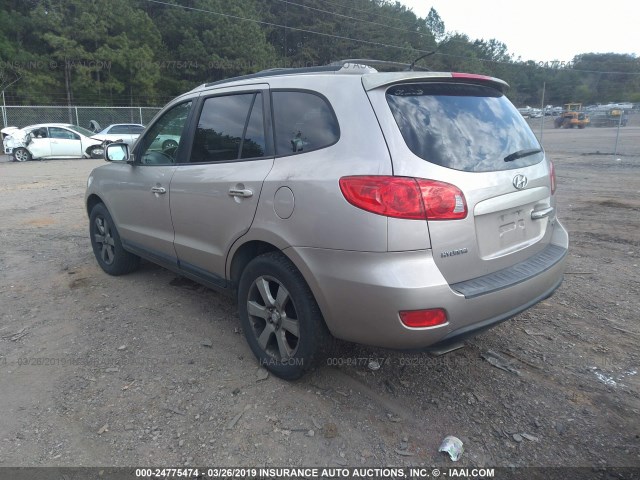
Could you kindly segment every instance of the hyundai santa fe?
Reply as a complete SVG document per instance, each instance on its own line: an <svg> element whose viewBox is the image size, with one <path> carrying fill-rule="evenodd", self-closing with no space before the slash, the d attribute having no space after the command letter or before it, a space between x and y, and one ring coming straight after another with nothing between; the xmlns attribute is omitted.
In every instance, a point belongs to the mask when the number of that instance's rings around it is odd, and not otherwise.
<svg viewBox="0 0 640 480"><path fill-rule="evenodd" d="M148 126L133 146L111 143L105 152L108 164L95 169L87 181L86 200L92 246L98 263L111 276L133 272L142 257L212 288L229 292L237 298L240 321L249 346L263 366L281 378L296 379L317 362L331 337L364 344L403 350L446 349L470 336L510 318L551 295L562 282L568 243L568 234L556 217L555 170L530 128L504 94L508 84L496 78L472 74L407 71L382 73L369 66L349 62L304 69L278 69L203 85L171 101Z"/></svg>

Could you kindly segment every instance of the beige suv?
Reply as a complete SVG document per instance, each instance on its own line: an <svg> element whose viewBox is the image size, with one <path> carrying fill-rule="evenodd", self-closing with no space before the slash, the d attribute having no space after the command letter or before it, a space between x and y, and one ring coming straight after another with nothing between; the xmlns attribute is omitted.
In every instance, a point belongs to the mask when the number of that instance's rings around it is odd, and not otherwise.
<svg viewBox="0 0 640 480"><path fill-rule="evenodd" d="M567 233L555 216L555 172L529 127L503 93L507 85L499 79L473 74L422 72L380 72L361 64L345 63L323 67L275 70L203 85L171 101L155 118L133 146L110 144L106 151L108 163L90 174L86 195L91 240L98 264L110 275L131 273L143 258L237 298L240 318L248 343L261 364L280 377L294 380L314 365L330 337L395 349L450 348L466 337L504 321L551 295L562 281L568 242Z"/></svg>

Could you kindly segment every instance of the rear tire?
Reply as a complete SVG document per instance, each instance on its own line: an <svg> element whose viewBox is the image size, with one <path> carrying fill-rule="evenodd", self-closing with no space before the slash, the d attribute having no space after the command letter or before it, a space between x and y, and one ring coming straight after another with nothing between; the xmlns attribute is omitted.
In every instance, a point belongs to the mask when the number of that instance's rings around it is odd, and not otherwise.
<svg viewBox="0 0 640 480"><path fill-rule="evenodd" d="M317 365L322 350L328 343L330 337L319 308L305 280L289 259L279 252L269 252L255 258L247 266L241 275L238 292L238 305L240 319L248 344L261 365L275 375L286 380L295 380Z"/></svg>
<svg viewBox="0 0 640 480"><path fill-rule="evenodd" d="M93 207L90 216L90 236L91 242L96 259L101 268L108 274L116 276L127 274L135 270L139 267L140 259L139 257L123 249L119 234L110 214L104 204L100 203Z"/></svg>
<svg viewBox="0 0 640 480"><path fill-rule="evenodd" d="M33 159L32 155L26 148L22 147L19 147L13 151L13 156L15 161L22 162L30 161Z"/></svg>

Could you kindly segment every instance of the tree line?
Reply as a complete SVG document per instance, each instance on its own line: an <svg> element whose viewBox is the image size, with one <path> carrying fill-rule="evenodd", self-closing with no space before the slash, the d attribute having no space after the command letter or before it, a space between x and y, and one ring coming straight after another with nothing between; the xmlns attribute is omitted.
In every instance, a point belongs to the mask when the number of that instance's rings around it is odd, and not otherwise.
<svg viewBox="0 0 640 480"><path fill-rule="evenodd" d="M615 53L578 55L569 63L542 64L514 57L505 44L495 39L470 39L466 34L447 32L445 24L433 8L425 18L420 18L400 3L386 0L0 0L0 89L4 91L6 103L14 105L161 105L171 98L200 84L269 68L315 66L346 58L368 58L410 63L421 57L415 65L438 71L458 71L488 74L505 80L512 86L507 95L517 105L541 105L544 84L545 104L613 102L640 102L640 61L633 55Z"/></svg>

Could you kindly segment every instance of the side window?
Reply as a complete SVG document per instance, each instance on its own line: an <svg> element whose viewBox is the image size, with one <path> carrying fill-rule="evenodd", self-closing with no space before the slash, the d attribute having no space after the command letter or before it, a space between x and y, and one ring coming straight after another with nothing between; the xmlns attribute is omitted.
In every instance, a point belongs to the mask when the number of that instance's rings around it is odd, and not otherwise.
<svg viewBox="0 0 640 480"><path fill-rule="evenodd" d="M145 136L140 146L140 158L142 164L153 165L162 165L175 163L175 158L181 139L182 132L186 123L192 102L190 101L175 106L163 114L152 126Z"/></svg>
<svg viewBox="0 0 640 480"><path fill-rule="evenodd" d="M117 125L113 127L112 127L109 132L111 134L128 134L129 132L129 127L126 125Z"/></svg>
<svg viewBox="0 0 640 480"><path fill-rule="evenodd" d="M330 146L338 141L340 132L338 123L331 107L323 97L309 92L291 91L276 91L272 93L276 143L276 155L280 156L306 152Z"/></svg>
<svg viewBox="0 0 640 480"><path fill-rule="evenodd" d="M262 97L261 93L252 93L213 97L205 100L195 134L190 162L195 163L227 161L231 160L261 157L265 155L265 141L263 117Z"/></svg>
<svg viewBox="0 0 640 480"><path fill-rule="evenodd" d="M144 131L144 127L136 125L132 125L130 129L131 133L134 134L140 134Z"/></svg>
<svg viewBox="0 0 640 480"><path fill-rule="evenodd" d="M62 128L56 127L49 127L50 138L59 139L65 139L78 140L80 139L78 135L68 130Z"/></svg>
<svg viewBox="0 0 640 480"><path fill-rule="evenodd" d="M31 133L32 137L37 138L47 138L48 136L46 127L42 127L34 130Z"/></svg>

